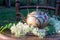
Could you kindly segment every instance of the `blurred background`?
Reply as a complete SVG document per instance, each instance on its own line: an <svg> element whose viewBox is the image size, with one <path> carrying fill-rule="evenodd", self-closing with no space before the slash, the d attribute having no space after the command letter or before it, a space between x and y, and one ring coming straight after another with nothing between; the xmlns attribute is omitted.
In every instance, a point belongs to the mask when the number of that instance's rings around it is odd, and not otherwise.
<svg viewBox="0 0 60 40"><path fill-rule="evenodd" d="M15 5L16 1L14 0L10 0L10 6L9 7L5 7L8 5L6 3L8 3L8 1L6 2L6 0L0 0L0 26L5 25L9 23L15 23L16 21L16 10ZM31 0L29 1L31 2L27 3L27 0L20 0L20 6L26 6L27 4L31 5L36 5L37 0L36 2L36 0ZM56 0L48 0L48 6L56 7ZM18 11L23 14L23 15L25 18L28 12L28 10L27 9L23 9ZM55 10L48 10L48 14L51 16L55 14ZM45 4L45 0L39 0L39 4L40 6L44 6ZM29 12L31 12L37 9L29 9ZM38 10L44 11L47 9L40 9ZM57 16L60 16L59 12L60 14L60 10L59 8L58 13L59 15Z"/></svg>

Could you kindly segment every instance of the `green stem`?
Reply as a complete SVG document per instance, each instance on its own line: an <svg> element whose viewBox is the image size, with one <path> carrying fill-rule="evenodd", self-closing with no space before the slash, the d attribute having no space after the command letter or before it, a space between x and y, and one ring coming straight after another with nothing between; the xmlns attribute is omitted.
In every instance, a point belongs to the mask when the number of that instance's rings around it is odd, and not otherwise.
<svg viewBox="0 0 60 40"><path fill-rule="evenodd" d="M5 27L1 26L0 30L4 28Z"/></svg>
<svg viewBox="0 0 60 40"><path fill-rule="evenodd" d="M0 32L1 34L7 27L7 25L3 28L2 29Z"/></svg>

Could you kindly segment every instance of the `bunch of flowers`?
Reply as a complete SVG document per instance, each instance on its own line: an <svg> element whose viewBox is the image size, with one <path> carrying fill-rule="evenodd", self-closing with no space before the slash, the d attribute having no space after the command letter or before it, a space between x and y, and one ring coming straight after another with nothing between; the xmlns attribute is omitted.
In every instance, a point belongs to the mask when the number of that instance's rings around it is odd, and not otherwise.
<svg viewBox="0 0 60 40"><path fill-rule="evenodd" d="M55 27L56 33L60 33L60 21L59 20L54 18L50 18L49 20L49 24L53 25L54 29Z"/></svg>
<svg viewBox="0 0 60 40"><path fill-rule="evenodd" d="M18 22L16 26L14 23L13 25L10 29L12 34L13 33L16 37L18 37L26 35L27 32L29 32L29 26L20 22L19 23Z"/></svg>
<svg viewBox="0 0 60 40"><path fill-rule="evenodd" d="M12 34L13 33L16 37L20 37L24 36L29 32L33 33L33 34L38 36L39 38L43 38L45 35L45 31L46 33L45 29L41 29L35 28L32 26L30 26L25 23L23 24L22 22L18 22L20 23L17 23L17 25L13 24L13 25L10 29Z"/></svg>
<svg viewBox="0 0 60 40"><path fill-rule="evenodd" d="M37 37L41 38L45 37L46 33L46 31L47 30L43 29L34 28L32 31L33 34L39 36Z"/></svg>

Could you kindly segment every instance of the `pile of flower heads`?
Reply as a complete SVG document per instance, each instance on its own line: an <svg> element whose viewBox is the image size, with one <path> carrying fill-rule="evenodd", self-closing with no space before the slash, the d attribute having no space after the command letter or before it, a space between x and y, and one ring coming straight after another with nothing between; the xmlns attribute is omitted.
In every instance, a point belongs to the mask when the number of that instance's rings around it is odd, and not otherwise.
<svg viewBox="0 0 60 40"><path fill-rule="evenodd" d="M53 24L54 29L55 27L56 33L60 33L60 21L59 20L52 17L52 18L49 19L49 22L52 26Z"/></svg>
<svg viewBox="0 0 60 40"><path fill-rule="evenodd" d="M15 25L14 23L13 25L10 29L12 34L13 34L17 37L21 37L26 35L26 34L30 32L34 34L35 35L36 35L40 38L46 37L45 36L46 30L45 29L41 29L35 28L32 26L30 26L25 23L20 22Z"/></svg>

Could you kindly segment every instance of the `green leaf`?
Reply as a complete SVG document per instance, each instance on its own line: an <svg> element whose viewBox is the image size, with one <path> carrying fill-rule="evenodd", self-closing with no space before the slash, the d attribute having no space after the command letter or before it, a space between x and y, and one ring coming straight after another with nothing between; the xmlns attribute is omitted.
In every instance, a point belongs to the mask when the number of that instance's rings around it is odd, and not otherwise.
<svg viewBox="0 0 60 40"><path fill-rule="evenodd" d="M0 33L1 33L7 28L7 24L5 27L1 29Z"/></svg>
<svg viewBox="0 0 60 40"><path fill-rule="evenodd" d="M10 23L6 26L9 26L6 28L10 28L12 25L12 23Z"/></svg>

